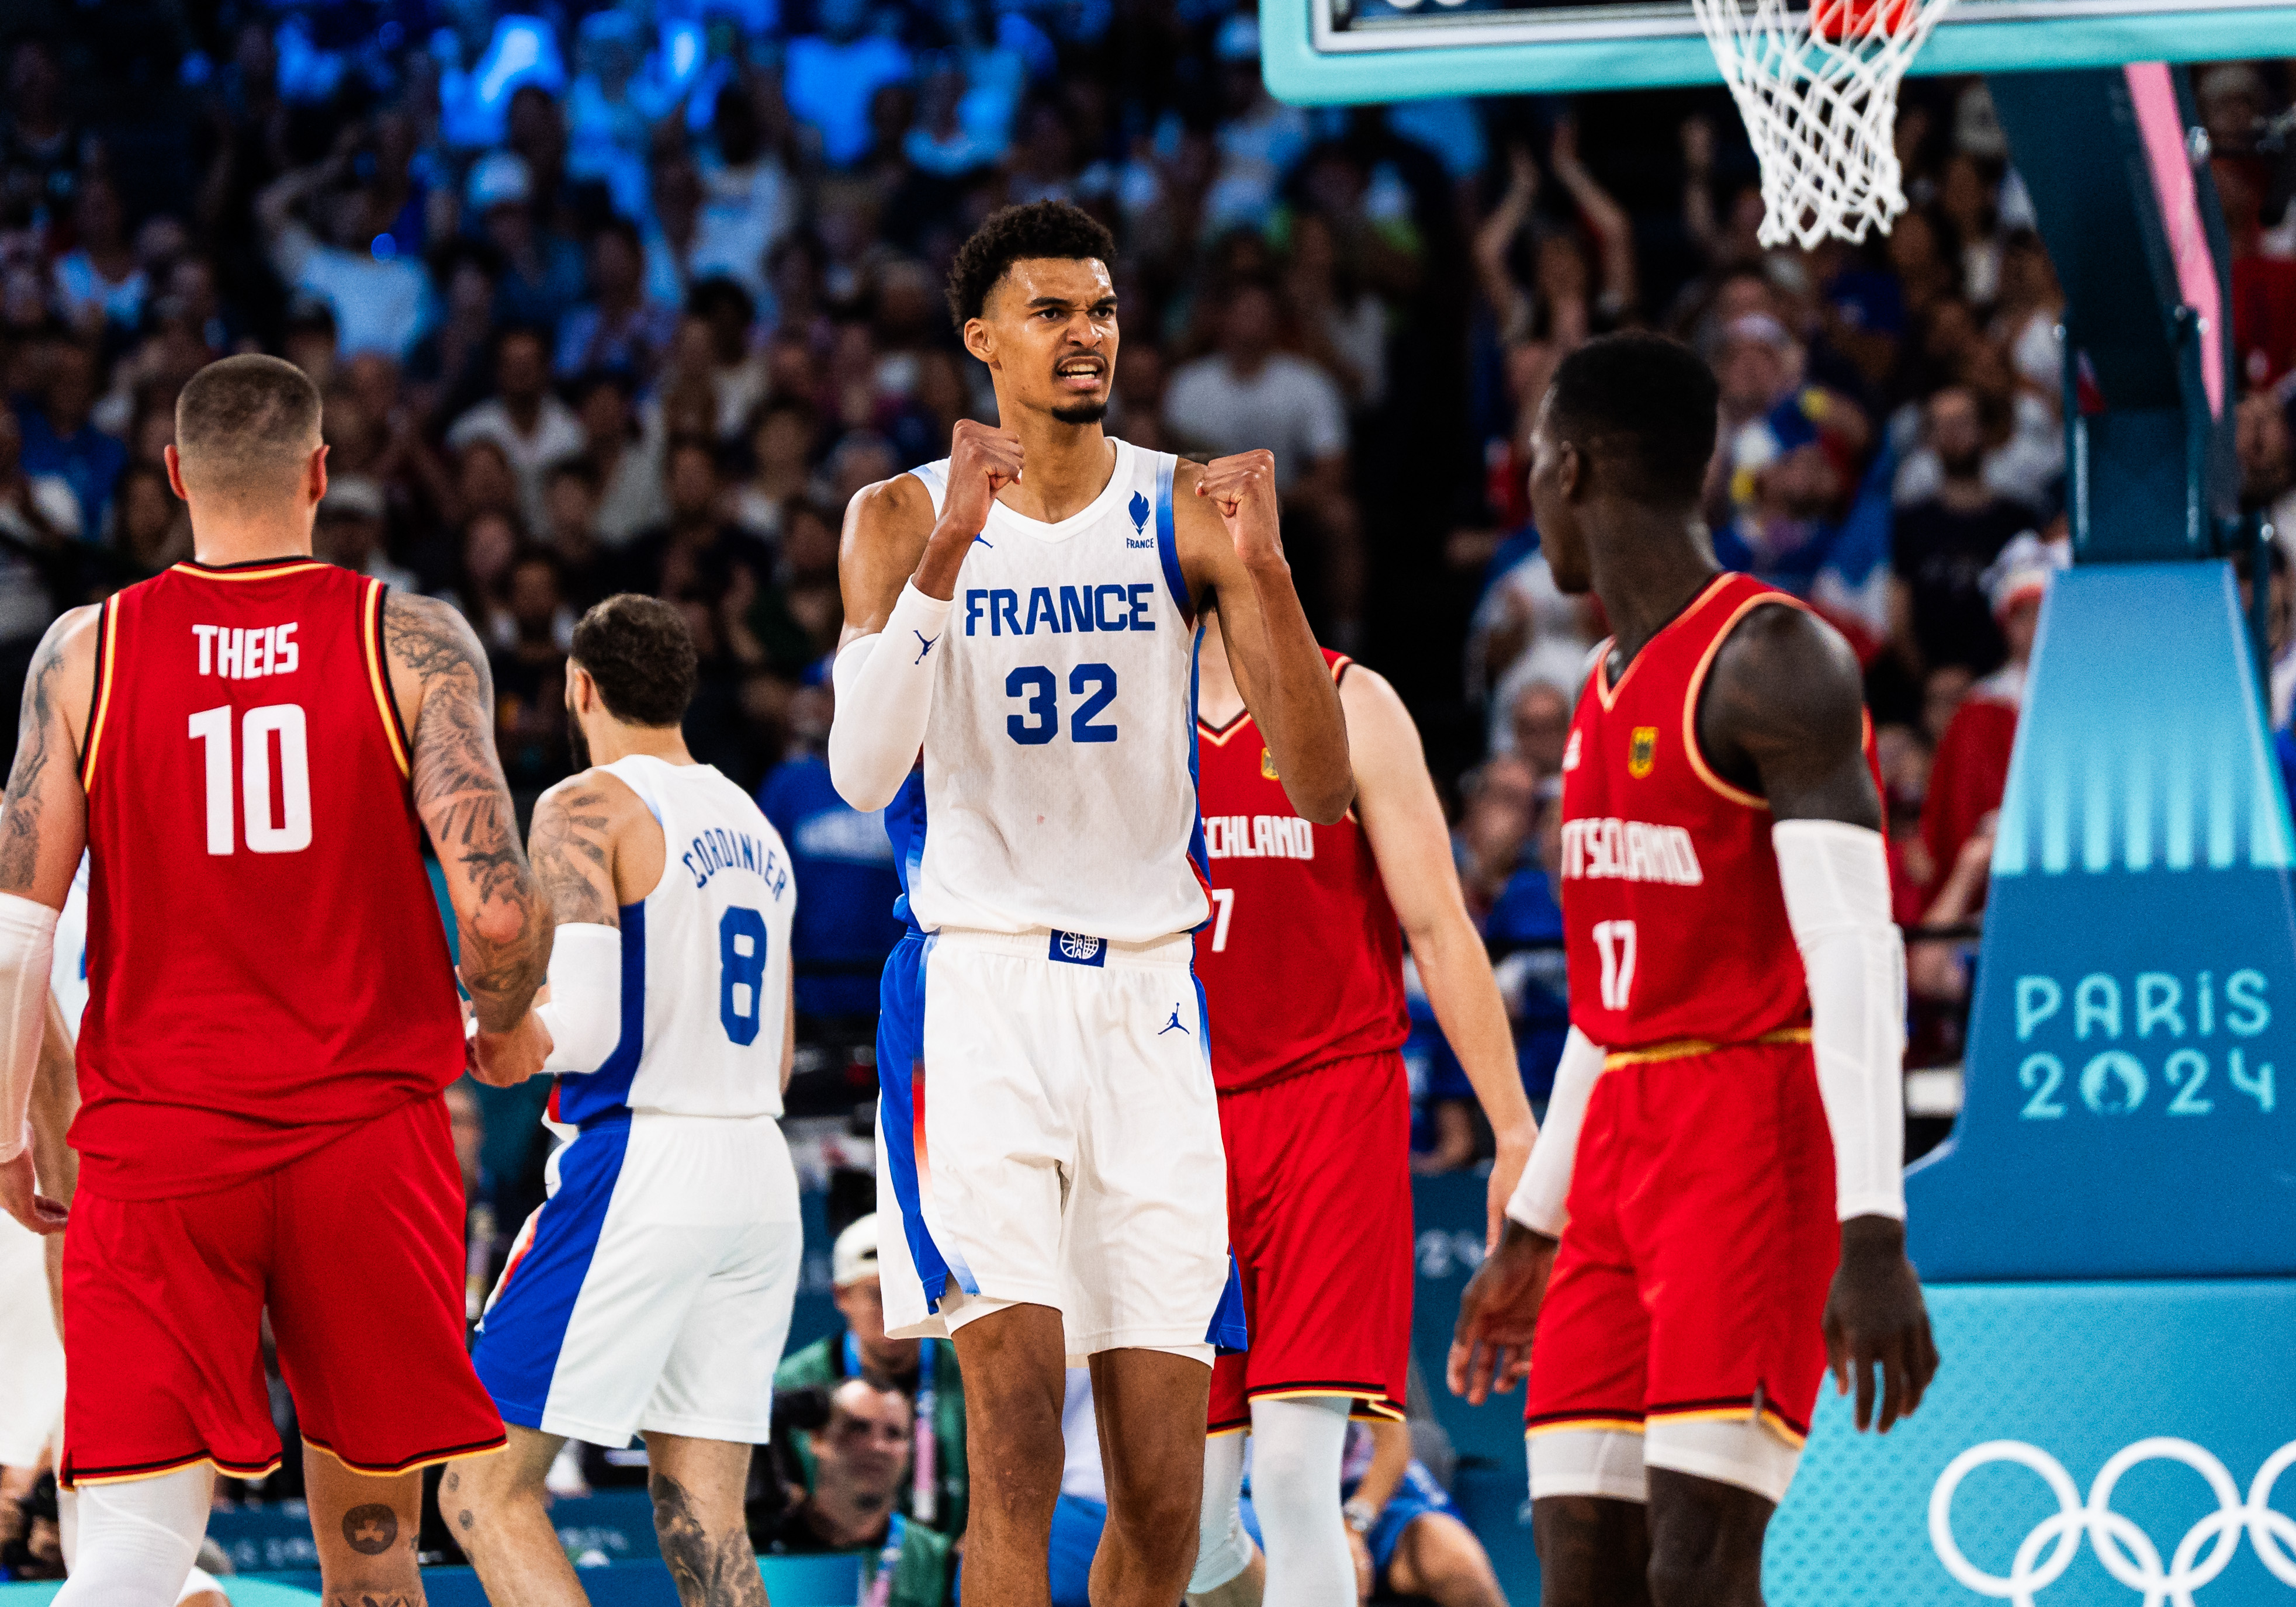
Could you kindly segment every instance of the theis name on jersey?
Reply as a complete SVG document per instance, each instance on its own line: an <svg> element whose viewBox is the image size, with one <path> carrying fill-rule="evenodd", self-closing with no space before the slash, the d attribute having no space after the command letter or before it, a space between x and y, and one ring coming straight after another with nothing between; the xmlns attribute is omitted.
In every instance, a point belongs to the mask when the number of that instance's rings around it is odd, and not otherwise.
<svg viewBox="0 0 2296 1607"><path fill-rule="evenodd" d="M1702 885L1703 875L1692 837L1685 828L1618 818L1589 816L1563 822L1561 831L1562 876L1566 880L1614 879L1691 887Z"/></svg>
<svg viewBox="0 0 2296 1607"><path fill-rule="evenodd" d="M719 828L709 828L696 834L679 861L692 876L696 889L706 887L712 877L720 870L737 869L750 872L762 880L775 900L782 898L788 881L788 869L774 849L749 834Z"/></svg>
<svg viewBox="0 0 2296 1607"><path fill-rule="evenodd" d="M195 624L191 627L196 642L199 675L242 679L291 673L299 668L299 650L293 637L299 623L291 621L284 624L250 627Z"/></svg>
<svg viewBox="0 0 2296 1607"><path fill-rule="evenodd" d="M1315 857L1314 824L1304 818L1289 816L1206 816L1203 820L1207 856L1214 859L1234 857L1278 857L1309 861Z"/></svg>

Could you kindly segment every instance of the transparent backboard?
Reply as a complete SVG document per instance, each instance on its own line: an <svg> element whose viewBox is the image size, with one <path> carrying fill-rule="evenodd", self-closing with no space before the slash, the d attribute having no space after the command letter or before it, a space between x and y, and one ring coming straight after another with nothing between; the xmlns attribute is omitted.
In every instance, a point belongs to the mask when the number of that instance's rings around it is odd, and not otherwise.
<svg viewBox="0 0 2296 1607"><path fill-rule="evenodd" d="M1548 93L1718 82L1718 73L1687 0L1260 0L1263 63L1267 84L1279 97L1300 103L1346 103L1445 95ZM2112 65L2138 61L2201 61L2296 54L2296 0L1956 0L1912 68L1915 73L1985 72Z"/></svg>

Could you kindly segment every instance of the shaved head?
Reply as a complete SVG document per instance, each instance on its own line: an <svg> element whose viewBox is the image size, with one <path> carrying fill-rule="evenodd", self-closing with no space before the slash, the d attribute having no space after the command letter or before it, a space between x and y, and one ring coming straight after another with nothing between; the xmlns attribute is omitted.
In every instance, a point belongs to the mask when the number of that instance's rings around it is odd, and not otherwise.
<svg viewBox="0 0 2296 1607"><path fill-rule="evenodd" d="M176 447L186 491L229 502L256 505L295 496L312 452L320 446L321 398L316 386L301 370L275 357L250 354L223 358L197 371L181 391L176 409Z"/></svg>

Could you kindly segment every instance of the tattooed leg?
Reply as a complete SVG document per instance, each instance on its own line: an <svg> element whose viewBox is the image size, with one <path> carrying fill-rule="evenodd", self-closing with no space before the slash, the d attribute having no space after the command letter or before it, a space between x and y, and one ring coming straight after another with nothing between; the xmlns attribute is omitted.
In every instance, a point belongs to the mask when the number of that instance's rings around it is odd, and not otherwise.
<svg viewBox="0 0 2296 1607"><path fill-rule="evenodd" d="M748 1446L649 1431L644 1437L652 1470L650 1484L660 1548L677 1588L682 1607L767 1607L767 1599L747 1527L743 1504L751 1451Z"/></svg>
<svg viewBox="0 0 2296 1607"><path fill-rule="evenodd" d="M449 1463L440 1482L437 1498L441 1515L472 1562L493 1607L586 1607L587 1599L547 1513L544 1480L565 1439L512 1423L504 1451Z"/></svg>
<svg viewBox="0 0 2296 1607"><path fill-rule="evenodd" d="M326 1452L307 1446L304 1463L309 1512L320 1559L323 1596L330 1607L421 1607L424 1602L416 1549L422 1488L419 1471L383 1477L357 1473Z"/></svg>

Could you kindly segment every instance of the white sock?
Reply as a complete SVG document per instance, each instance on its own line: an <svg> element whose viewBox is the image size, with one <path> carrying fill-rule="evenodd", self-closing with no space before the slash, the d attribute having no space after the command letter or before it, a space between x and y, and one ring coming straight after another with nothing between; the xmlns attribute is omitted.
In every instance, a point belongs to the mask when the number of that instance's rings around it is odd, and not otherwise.
<svg viewBox="0 0 2296 1607"><path fill-rule="evenodd" d="M1340 1484L1351 1399L1344 1397L1259 1400L1251 1402L1253 1429L1252 1494L1266 1545L1268 1572L1263 1607L1325 1607L1356 1601L1356 1576L1341 1508Z"/></svg>
<svg viewBox="0 0 2296 1607"><path fill-rule="evenodd" d="M74 1493L72 1521L59 1529L70 1535L67 1549L69 1578L54 1601L62 1607L176 1607L193 1567L204 1535L215 1476L211 1465L203 1463L151 1478L86 1486Z"/></svg>
<svg viewBox="0 0 2296 1607"><path fill-rule="evenodd" d="M1208 1436L1205 1446L1204 1489L1200 1518L1200 1546L1186 1593L1195 1595L1214 1590L1242 1574L1249 1565L1254 1550L1241 1515L1241 1489L1247 1437L1242 1431Z"/></svg>

